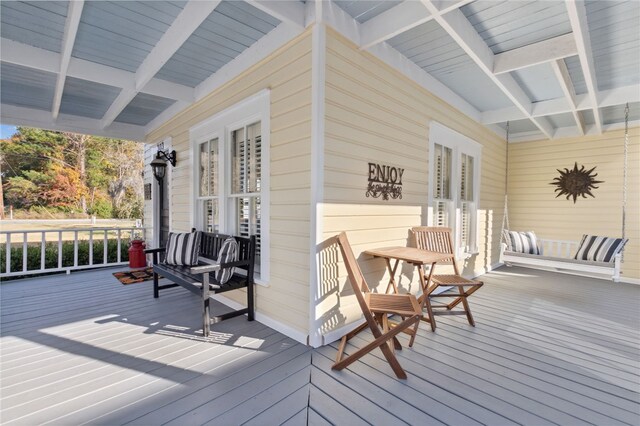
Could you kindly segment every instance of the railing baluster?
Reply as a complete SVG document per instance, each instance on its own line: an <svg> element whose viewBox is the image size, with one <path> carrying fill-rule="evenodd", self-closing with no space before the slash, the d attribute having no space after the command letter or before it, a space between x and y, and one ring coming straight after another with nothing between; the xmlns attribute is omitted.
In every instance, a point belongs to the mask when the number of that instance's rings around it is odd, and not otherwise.
<svg viewBox="0 0 640 426"><path fill-rule="evenodd" d="M62 269L63 251L62 232L63 231L59 231L58 236L58 268Z"/></svg>
<svg viewBox="0 0 640 426"><path fill-rule="evenodd" d="M0 277L39 274L44 272L63 271L69 273L74 270L114 265L123 263L123 238L133 238L134 233L141 228L117 228L94 228L50 229L7 231L0 231L0 236L5 238L4 243L0 243L0 250L5 249L5 270L0 273ZM21 243L12 235L21 234L22 240L21 244L22 258L16 260L17 266L12 272L12 262L13 246ZM97 232L102 234L103 255L102 262L98 260L94 262L94 242L99 242L99 236L97 240L93 234ZM84 241L82 236L88 232L89 256L89 262L80 262L80 244ZM73 244L73 265L70 258L65 265L65 245L68 241L69 245ZM40 234L40 258L30 256L30 249L37 250L37 247L29 247L37 243L37 234ZM109 246L111 235L115 235L116 243L113 247ZM53 253L48 253L49 246L54 249L57 245L57 259ZM113 257L110 253L111 248L118 250ZM57 234L57 235L48 240L48 234ZM51 255L51 264L48 263L48 255ZM31 235L34 235L35 241L30 241ZM71 234L73 239L71 243Z"/></svg>
<svg viewBox="0 0 640 426"><path fill-rule="evenodd" d="M41 270L45 270L46 262L46 232L43 231L41 234Z"/></svg>
<svg viewBox="0 0 640 426"><path fill-rule="evenodd" d="M7 274L11 272L11 233L9 232L7 233L6 242L6 259L5 257L6 262L6 266L5 271Z"/></svg>
<svg viewBox="0 0 640 426"><path fill-rule="evenodd" d="M28 233L24 231L23 236L23 266L22 270L27 272L27 262L28 258L27 253L27 247Z"/></svg>
<svg viewBox="0 0 640 426"><path fill-rule="evenodd" d="M103 252L103 263L106 265L108 262L108 232L105 228L104 233Z"/></svg>
<svg viewBox="0 0 640 426"><path fill-rule="evenodd" d="M89 265L93 265L93 231L91 228L89 231Z"/></svg>
<svg viewBox="0 0 640 426"><path fill-rule="evenodd" d="M120 263L121 261L121 231L119 228L117 231L117 263Z"/></svg>
<svg viewBox="0 0 640 426"><path fill-rule="evenodd" d="M78 232L76 229L74 232L74 267L77 267L78 265Z"/></svg>

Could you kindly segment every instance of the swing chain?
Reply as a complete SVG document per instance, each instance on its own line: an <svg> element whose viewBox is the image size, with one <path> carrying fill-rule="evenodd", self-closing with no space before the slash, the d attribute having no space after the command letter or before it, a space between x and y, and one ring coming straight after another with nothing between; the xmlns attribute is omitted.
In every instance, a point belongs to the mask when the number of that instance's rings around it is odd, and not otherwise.
<svg viewBox="0 0 640 426"><path fill-rule="evenodd" d="M626 217L627 195L627 173L628 151L628 142L629 138L628 133L629 106L630 104L626 103L625 110L625 128L624 151L623 180L623 189L622 212L622 238L624 241L626 234Z"/></svg>
<svg viewBox="0 0 640 426"><path fill-rule="evenodd" d="M505 194L503 216L502 224L501 228L500 241L504 240L504 229L510 229L509 223L508 210L508 190L507 192L508 184L508 178L509 150L509 132L510 128L509 121L507 121L506 126L506 154L505 177Z"/></svg>

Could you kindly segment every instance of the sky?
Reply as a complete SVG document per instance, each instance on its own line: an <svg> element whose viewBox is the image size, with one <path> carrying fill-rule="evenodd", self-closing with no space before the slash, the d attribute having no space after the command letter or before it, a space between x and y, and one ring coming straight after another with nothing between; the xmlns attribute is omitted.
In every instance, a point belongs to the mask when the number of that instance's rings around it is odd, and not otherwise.
<svg viewBox="0 0 640 426"><path fill-rule="evenodd" d="M3 139L11 137L15 132L17 127L13 126L7 125L2 124L1 126L0 124L0 139Z"/></svg>

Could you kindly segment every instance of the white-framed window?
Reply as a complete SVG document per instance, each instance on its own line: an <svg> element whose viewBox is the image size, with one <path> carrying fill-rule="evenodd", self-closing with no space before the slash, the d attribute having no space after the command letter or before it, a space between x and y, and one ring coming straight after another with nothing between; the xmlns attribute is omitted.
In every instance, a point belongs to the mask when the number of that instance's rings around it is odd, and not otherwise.
<svg viewBox="0 0 640 426"><path fill-rule="evenodd" d="M432 122L430 126L429 138L430 168L429 214L428 221L429 225L449 227L453 229L454 243L458 257L464 257L477 252L477 214L479 195L481 152L481 145L469 138L437 122Z"/></svg>
<svg viewBox="0 0 640 426"><path fill-rule="evenodd" d="M256 255L256 282L264 284L268 281L269 269L269 192L269 110L270 98L268 89L243 101L199 124L190 130L194 168L193 227L209 232L218 232L246 237L254 234L257 240Z"/></svg>

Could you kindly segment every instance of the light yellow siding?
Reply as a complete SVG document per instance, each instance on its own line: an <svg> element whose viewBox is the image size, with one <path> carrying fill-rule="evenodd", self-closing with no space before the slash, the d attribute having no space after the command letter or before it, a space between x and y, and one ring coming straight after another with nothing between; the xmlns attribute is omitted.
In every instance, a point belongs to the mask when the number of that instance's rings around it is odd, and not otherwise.
<svg viewBox="0 0 640 426"><path fill-rule="evenodd" d="M624 132L620 130L599 135L555 140L549 140L509 144L509 207L511 228L515 230L533 230L539 238L579 241L584 233L615 237L621 237L623 180ZM640 149L640 128L630 129L628 169L628 202L626 224L627 237L631 239L625 249L624 263L622 269L624 278L640 279L640 183L639 179ZM587 170L595 166L596 180L605 181L592 191L595 198L579 198L575 204L563 196L556 198L555 186L549 185L559 174L557 170L572 169L577 161L579 169L583 164Z"/></svg>
<svg viewBox="0 0 640 426"><path fill-rule="evenodd" d="M350 42L333 31L328 31L326 66L326 112L323 221L323 236L328 238L342 231L346 231L370 285L386 286L388 279L384 262L360 254L364 249L384 246L413 244L409 237L409 227L427 224L429 182L428 145L429 123L434 120L482 144L481 191L478 212L478 240L480 253L464 263L465 274L478 275L499 261L499 233L502 217L505 182L506 144L504 140L369 54L359 50ZM322 259L327 264L321 265L322 280L317 315L321 320L320 332L327 333L360 317L360 311L345 278L346 272L338 260L336 248L328 248ZM366 197L368 161L404 168L402 199L385 201ZM414 293L418 288L418 279L413 269L404 265L401 284Z"/></svg>
<svg viewBox="0 0 640 426"><path fill-rule="evenodd" d="M170 136L178 159L171 182L172 231L189 231L192 219L192 168L189 129L219 112L266 88L271 89L270 186L270 281L267 287L257 286L256 305L258 312L305 335L308 331L309 315L310 180L311 126L311 32L306 32L265 59L175 117L147 137L149 143L156 142ZM241 304L247 298L238 292L224 293ZM151 213L148 205L144 213Z"/></svg>

